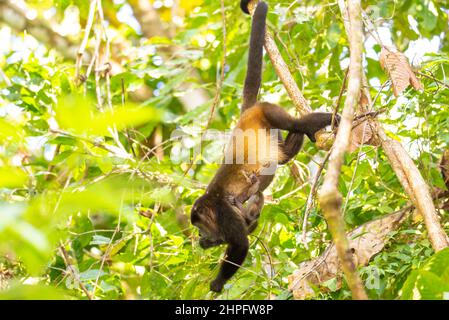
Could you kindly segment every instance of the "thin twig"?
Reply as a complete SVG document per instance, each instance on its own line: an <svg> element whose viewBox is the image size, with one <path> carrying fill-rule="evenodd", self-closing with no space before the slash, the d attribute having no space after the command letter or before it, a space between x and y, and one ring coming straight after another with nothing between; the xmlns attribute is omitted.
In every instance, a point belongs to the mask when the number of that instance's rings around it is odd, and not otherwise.
<svg viewBox="0 0 449 320"><path fill-rule="evenodd" d="M383 108L375 111L368 112L361 114L358 115L353 118L353 122L355 122L359 120L363 120L360 122L362 122L367 118L372 118L376 117L380 114L385 112L389 110L387 108ZM353 128L361 123L357 123L354 125L353 123Z"/></svg>
<svg viewBox="0 0 449 320"><path fill-rule="evenodd" d="M81 281L79 277L77 272L74 269L70 261L67 251L66 251L63 243L61 243L59 248L62 255L62 257L66 265L70 271L70 272L76 281L79 283L80 287L82 290L86 295L89 300L92 300L92 297L90 293Z"/></svg>
<svg viewBox="0 0 449 320"><path fill-rule="evenodd" d="M272 258L270 253L267 247L263 241L257 235L253 235L261 245L264 249L267 255L269 262L270 267L269 282L269 296L271 296L271 288L273 280L273 274L274 266Z"/></svg>
<svg viewBox="0 0 449 320"><path fill-rule="evenodd" d="M429 75L425 73L420 72L416 72L420 75L430 79L443 86L448 89L449 89L449 84L446 83L438 79L432 75Z"/></svg>
<svg viewBox="0 0 449 320"><path fill-rule="evenodd" d="M366 29L368 32L380 46L385 47L378 32L376 27L375 27L374 23L369 15L368 16L364 10L362 10L362 15L363 21L366 27Z"/></svg>
<svg viewBox="0 0 449 320"><path fill-rule="evenodd" d="M76 81L80 82L81 68L82 62L84 53L85 53L86 48L90 33L93 24L95 12L96 2L98 0L91 0L88 17L85 30L83 39L77 54L76 65Z"/></svg>
<svg viewBox="0 0 449 320"><path fill-rule="evenodd" d="M99 71L100 63L100 51L99 53L101 42L101 37L100 30L96 29L95 32L96 38L95 57L95 68L94 72L95 78L95 85L97 101L97 106L99 110L103 110L103 102L101 88L100 79L100 75L101 71Z"/></svg>
<svg viewBox="0 0 449 320"><path fill-rule="evenodd" d="M4 81L6 83L7 87L10 87L12 85L11 81L8 76L4 73L4 72L0 67L0 76Z"/></svg>
<svg viewBox="0 0 449 320"><path fill-rule="evenodd" d="M366 129L366 126L364 126L362 133L361 143L360 143L356 162L352 176L348 190L347 194L346 195L345 202L342 209L342 216L344 216L346 211L346 210L349 200L352 190L352 189L355 179L356 174L361 157L362 151L362 149L364 145Z"/></svg>
<svg viewBox="0 0 449 320"><path fill-rule="evenodd" d="M227 50L226 43L227 39L226 32L227 34L226 27L226 14L225 9L224 0L220 0L221 5L222 27L223 38L222 39L222 49L223 53L221 61L221 67L219 80L217 82L216 91L210 112L206 125L203 131L202 135L207 131L212 121L215 111L220 99L222 87L224 82L225 74L226 58ZM193 166L196 159L192 159L192 160L184 171L184 177L188 173Z"/></svg>
<svg viewBox="0 0 449 320"><path fill-rule="evenodd" d="M95 295L98 284L99 279L106 260L106 258L108 258L113 247L112 244L114 238L119 231L120 230L121 216L121 211L123 210L119 210L118 219L116 227L112 235L108 244L108 246L104 254L103 255L99 269L94 285L92 292L92 296L95 297ZM121 206L123 206L123 197L122 200ZM123 238L119 240L119 241L123 239Z"/></svg>
<svg viewBox="0 0 449 320"><path fill-rule="evenodd" d="M349 249L349 243L346 237L345 224L341 212L342 197L338 190L338 183L345 153L348 148L352 125L355 107L359 101L362 79L363 31L360 0L348 0L349 29L347 33L350 45L350 61L348 77L348 90L343 111L336 138L330 154L328 169L319 195L319 200L327 222L329 230L332 236L345 276L346 281L354 299L368 299L361 280L357 272L352 253Z"/></svg>
<svg viewBox="0 0 449 320"><path fill-rule="evenodd" d="M227 51L226 40L227 42L226 19L226 15L224 3L224 0L220 0L221 5L222 27L222 31L223 35L222 40L222 49L223 53L222 55L221 64L220 77L217 83L216 93L213 102L209 117L206 125L205 129L206 131L209 127L214 115L216 107L218 104L221 94L221 92L225 76L226 57Z"/></svg>
<svg viewBox="0 0 449 320"><path fill-rule="evenodd" d="M133 143L130 134L130 132L127 128L126 131L126 135L128 142L129 146L134 157L135 158L137 158L137 156L133 146ZM125 85L124 80L125 79L121 78L121 103L123 108L125 105L126 100L125 99Z"/></svg>
<svg viewBox="0 0 449 320"><path fill-rule="evenodd" d="M329 160L330 152L328 152L326 156L323 160L318 169L316 174L306 202L306 206L303 217L302 228L302 233L301 240L305 248L308 248L307 239L306 240L307 228L308 218L313 204L313 200L315 197L317 191L319 179L320 179L322 172L328 160Z"/></svg>
<svg viewBox="0 0 449 320"><path fill-rule="evenodd" d="M335 126L335 122L336 116L340 108L342 97L346 87L347 78L348 76L349 68L347 68L345 72L345 74L342 85L340 89L339 95L333 112L331 127L334 128Z"/></svg>

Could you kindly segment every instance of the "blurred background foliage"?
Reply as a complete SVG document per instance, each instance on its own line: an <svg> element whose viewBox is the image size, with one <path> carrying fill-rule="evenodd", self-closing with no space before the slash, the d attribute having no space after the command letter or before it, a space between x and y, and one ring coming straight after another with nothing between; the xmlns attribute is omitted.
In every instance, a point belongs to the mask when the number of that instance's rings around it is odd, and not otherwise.
<svg viewBox="0 0 449 320"><path fill-rule="evenodd" d="M204 251L197 244L197 232L187 221L192 202L200 195L217 168L223 142L213 140L202 143L203 161L192 166L188 164L189 155L182 152L183 147L197 147L214 105L216 111L208 128L222 130L232 127L238 119L247 56L250 19L240 11L238 1L224 0L226 36L225 47L220 0L125 0L103 1L93 20L80 67L76 67L77 54L89 23L90 2L83 0L0 1L0 266L0 299L200 299L207 298L270 299L290 299L287 278L302 261L318 256L331 242L319 206L313 206L303 240L302 222L311 182L326 154L308 141L295 161L279 169L275 181L266 193L268 200L255 233L250 237L251 249L243 267L218 296L207 290L223 253L222 247ZM366 71L372 96L377 97L373 109L388 109L380 118L390 136L403 142L431 188L445 188L439 169L440 157L449 144L449 95L447 75L449 71L449 3L445 0L397 0L393 1L362 1L363 8L377 28L366 32ZM314 109L330 111L335 107L349 60L348 44L337 1L265 1L269 4L268 25L296 81ZM370 298L391 299L447 299L449 280L447 251L434 255L421 219L415 215L391 235L387 247L359 271L366 282L375 274L377 285L368 289ZM407 205L407 198L381 149L363 145L358 151L347 155L340 182L341 191L346 196L344 210L348 230ZM403 51L415 68L427 76L418 75L426 88L422 93L409 88L402 97L395 98L378 61L381 47L376 38ZM263 100L277 103L294 113L293 106L266 56L261 94ZM349 299L350 294L346 287L336 290L334 281L317 291L319 299ZM189 134L189 139L180 141L171 135L175 129ZM222 67L224 78L217 105L214 101ZM448 212L440 209L442 226L449 231Z"/></svg>

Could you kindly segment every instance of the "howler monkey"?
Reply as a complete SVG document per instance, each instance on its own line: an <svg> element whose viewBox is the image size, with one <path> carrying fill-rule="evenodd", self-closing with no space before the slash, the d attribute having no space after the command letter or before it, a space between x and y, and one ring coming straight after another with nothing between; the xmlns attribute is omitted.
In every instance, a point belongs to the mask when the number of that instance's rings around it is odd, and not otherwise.
<svg viewBox="0 0 449 320"><path fill-rule="evenodd" d="M199 245L204 249L227 243L226 258L222 263L218 275L210 284L210 290L220 292L226 282L233 276L245 259L249 248L248 234L256 228L258 218L264 203L263 191L271 182L274 176L274 170L263 174L264 169L288 162L298 153L302 145L304 135L308 136L311 141L315 142L315 133L331 124L332 113L312 113L301 118L294 118L279 106L270 103L257 101L258 92L260 87L267 8L266 2L259 2L253 16L249 48L248 66L243 91L242 115L233 132L232 138L225 155L225 160L208 186L204 195L197 199L191 210L191 223L199 229L200 233ZM240 4L243 11L248 14L248 0L241 0ZM285 130L289 133L284 141L278 130ZM234 141L243 136L243 143L238 147Z"/></svg>

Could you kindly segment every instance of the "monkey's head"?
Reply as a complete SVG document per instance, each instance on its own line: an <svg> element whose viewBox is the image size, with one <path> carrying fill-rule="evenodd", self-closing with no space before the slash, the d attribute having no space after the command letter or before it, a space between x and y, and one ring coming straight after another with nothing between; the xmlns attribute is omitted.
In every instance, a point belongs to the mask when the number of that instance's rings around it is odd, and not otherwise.
<svg viewBox="0 0 449 320"><path fill-rule="evenodd" d="M222 244L224 241L217 222L217 217L218 209L216 205L217 202L210 198L209 194L206 194L196 200L191 210L191 223L199 229L200 237L199 243L202 248L205 249Z"/></svg>
<svg viewBox="0 0 449 320"><path fill-rule="evenodd" d="M249 244L247 236L248 229L243 218L233 202L236 199L230 199L219 192L218 193L212 192L208 193L207 193L195 201L191 211L191 223L198 228L200 232L200 237L199 244L204 249L219 245L224 243L228 244L226 251L228 261L223 261L221 265L219 273L210 285L210 289L215 292L220 292L225 284L238 269L243 262L248 252Z"/></svg>

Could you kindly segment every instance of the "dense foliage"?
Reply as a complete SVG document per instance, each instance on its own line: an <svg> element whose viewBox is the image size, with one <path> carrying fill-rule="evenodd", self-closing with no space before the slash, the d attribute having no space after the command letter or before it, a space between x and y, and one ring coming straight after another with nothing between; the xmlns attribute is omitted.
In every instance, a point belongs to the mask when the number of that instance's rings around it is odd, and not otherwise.
<svg viewBox="0 0 449 320"><path fill-rule="evenodd" d="M197 243L197 232L187 221L192 202L201 194L217 168L223 146L220 141L203 141L201 147L208 159L190 167L182 147L197 147L213 106L216 111L208 128L222 130L232 127L238 119L247 56L250 19L239 10L238 1L225 0L225 47L220 0L150 1L161 23L149 27L164 33L149 36L136 9L138 1L125 0L103 1L104 23L95 18L80 71L85 74L95 50L97 36L105 28L108 38L101 38L100 53L107 62L107 49L110 45L110 64L94 65L90 76L77 79L76 55L61 51L61 45L80 47L89 18L89 2L84 0L29 1L24 5L25 19L45 21L48 28L66 39L67 43L47 41L28 23L28 30L19 30L0 14L0 66L3 74L0 78L0 291L0 298L191 299L216 298L260 299L290 299L287 278L301 262L319 256L331 241L325 221L315 200L304 231L302 221L312 181L326 154L308 141L296 160L278 170L276 178L266 194L270 199L263 210L258 229L250 238L251 248L243 267L218 296L210 293L208 284L216 272L224 248L202 250ZM366 33L366 71L375 110L386 109L379 117L389 136L402 142L431 188L445 189L439 166L441 156L449 144L449 79L449 2L442 0L399 0L395 1L363 1L363 7L376 27ZM297 83L314 109L330 111L336 106L349 60L348 42L338 4L332 1L269 1L268 25ZM449 257L446 250L435 256L420 215L414 215L389 236L387 247L359 271L367 286L370 298L444 298L449 289ZM408 199L381 149L374 146L363 146L346 156L339 187L344 197L344 216L348 230L406 206ZM383 44L394 45L408 56L425 88L422 92L409 88L399 99L394 96L387 76L379 64L380 38ZM265 57L261 97L295 113L293 105L269 60ZM344 286L336 291L336 279L324 283L328 290L317 288L319 299L349 299L351 292ZM188 94L200 90L209 96L206 102L185 101ZM213 104L225 52L226 62L218 104ZM449 211L439 210L443 227L449 232ZM189 139L173 139L172 132L177 129L189 134ZM104 66L112 65L111 73L99 71Z"/></svg>

